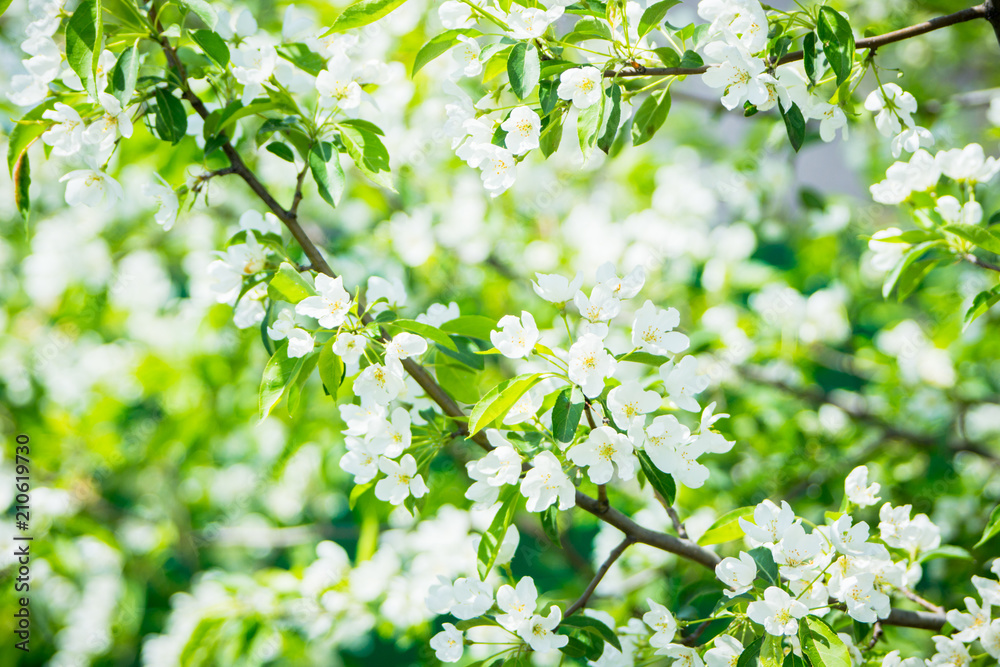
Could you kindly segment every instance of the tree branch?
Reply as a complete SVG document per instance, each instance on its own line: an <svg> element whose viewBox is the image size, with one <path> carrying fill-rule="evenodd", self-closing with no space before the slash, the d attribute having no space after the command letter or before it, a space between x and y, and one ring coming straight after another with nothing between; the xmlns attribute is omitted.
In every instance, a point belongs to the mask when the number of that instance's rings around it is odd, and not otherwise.
<svg viewBox="0 0 1000 667"><path fill-rule="evenodd" d="M577 490L575 495L576 505L626 534L622 552L630 543L643 543L692 561L712 571L722 558L717 554L688 540L648 529L638 524L620 512ZM222 149L230 161L231 167L261 200L287 227L312 263L313 269L332 277L336 275L321 253L299 224L295 213L282 207L247 166L229 140L222 143ZM456 402L431 376L427 370L410 358L402 361L403 367L445 414L460 424L467 424L468 417ZM202 118L207 118L209 112L199 97L191 91L184 69L156 19L155 10L151 7L149 14L151 22L159 31L155 37L160 44L168 61L177 71L183 96ZM945 623L945 616L894 609L885 624L940 630ZM493 449L482 430L471 436L463 425L461 430L463 435L486 451ZM588 407L588 416L592 426L594 422ZM371 322L371 317L364 316L362 321ZM604 564L610 568L612 562Z"/></svg>
<svg viewBox="0 0 1000 667"><path fill-rule="evenodd" d="M578 600L568 607L562 617L569 617L577 611L584 607L603 578L617 559L623 554L626 549L635 542L632 538L627 536L619 545L615 547L601 566Z"/></svg>
<svg viewBox="0 0 1000 667"><path fill-rule="evenodd" d="M936 30L960 23L982 18L988 20L994 27L1000 40L1000 12L993 9L992 0L988 2L968 8L955 13L939 17L905 28L880 35L856 40L857 50L876 49L882 46L914 37ZM678 76L704 74L711 66L702 66L693 68L673 67L649 67L638 69L607 70L603 73L606 78L656 76ZM787 54L777 62L778 66L802 60L804 56L802 51L796 51Z"/></svg>
<svg viewBox="0 0 1000 667"><path fill-rule="evenodd" d="M971 253L967 253L961 256L965 260L975 265L988 270L1000 273L1000 266L998 266L982 259Z"/></svg>

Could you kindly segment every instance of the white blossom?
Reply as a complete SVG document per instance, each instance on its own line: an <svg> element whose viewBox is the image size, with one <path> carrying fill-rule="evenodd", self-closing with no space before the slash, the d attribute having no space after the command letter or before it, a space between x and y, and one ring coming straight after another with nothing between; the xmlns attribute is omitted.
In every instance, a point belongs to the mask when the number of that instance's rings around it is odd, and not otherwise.
<svg viewBox="0 0 1000 667"><path fill-rule="evenodd" d="M512 315L503 316L498 323L499 331L491 331L490 336L492 344L506 357L515 359L528 356L532 351L538 339L539 333L533 316L528 311L522 311L520 319Z"/></svg>
<svg viewBox="0 0 1000 667"><path fill-rule="evenodd" d="M709 383L708 377L697 374L698 363L696 358L692 356L686 356L676 364L668 363L661 366L659 372L664 384L668 397L681 409L692 412L697 412L701 410L695 395L706 389Z"/></svg>
<svg viewBox="0 0 1000 667"><path fill-rule="evenodd" d="M496 595L497 607L504 613L496 615L496 620L505 628L514 633L533 616L537 605L537 592L533 579L529 576L523 576L515 587L504 585L499 588Z"/></svg>
<svg viewBox="0 0 1000 667"><path fill-rule="evenodd" d="M723 593L728 597L735 597L751 589L757 572L756 562L748 553L741 551L738 558L728 557L723 559L715 568L716 577L730 588Z"/></svg>
<svg viewBox="0 0 1000 667"><path fill-rule="evenodd" d="M607 405L614 421L621 429L627 430L635 424L642 426L645 422L645 415L658 409L663 401L657 392L644 390L638 382L629 381L611 390L608 395Z"/></svg>
<svg viewBox="0 0 1000 667"><path fill-rule="evenodd" d="M380 364L372 364L363 370L353 383L353 389L356 395L361 399L362 405L374 404L386 405L403 391L404 387L403 377L394 367Z"/></svg>
<svg viewBox="0 0 1000 667"><path fill-rule="evenodd" d="M864 466L858 466L848 475L845 481L845 492L849 501L862 508L874 505L879 500L878 493L880 489L880 485L876 482L868 486L868 469Z"/></svg>
<svg viewBox="0 0 1000 667"><path fill-rule="evenodd" d="M582 273L577 273L575 277L571 280L557 274L547 274L535 273L537 281L532 281L533 289L538 296L547 301L557 304L561 304L573 298L582 284L584 278Z"/></svg>
<svg viewBox="0 0 1000 667"><path fill-rule="evenodd" d="M680 314L675 308L659 309L648 299L637 312L632 329L632 345L657 355L664 355L682 352L689 347L690 342L687 336L672 330L680 323Z"/></svg>
<svg viewBox="0 0 1000 667"><path fill-rule="evenodd" d="M398 505L411 495L416 499L426 494L428 490L421 475L417 474L416 462L412 455L406 453L398 463L385 457L381 457L378 464L379 470L387 476L376 483L375 494L378 499L387 501L394 505Z"/></svg>
<svg viewBox="0 0 1000 667"><path fill-rule="evenodd" d="M277 52L273 46L267 45L256 47L250 44L244 43L235 50L232 57L233 65L232 70L235 80L244 86L241 102L245 106L249 105L256 97L264 92L263 84L269 80L274 71L277 64Z"/></svg>
<svg viewBox="0 0 1000 667"><path fill-rule="evenodd" d="M775 636L794 636L798 630L798 620L808 613L807 607L782 589L772 585L764 591L764 600L757 600L750 603L747 609L747 615L753 621L764 626L765 631L769 634Z"/></svg>
<svg viewBox="0 0 1000 667"><path fill-rule="evenodd" d="M501 123L501 128L507 132L505 143L508 150L514 155L521 155L539 146L539 140L541 124L541 119L535 111L525 105L514 109L506 120Z"/></svg>
<svg viewBox="0 0 1000 667"><path fill-rule="evenodd" d="M459 631L453 624L447 622L442 624L443 630L430 639L430 647L435 650L435 655L438 660L449 663L461 660L464 650L464 637L463 632Z"/></svg>
<svg viewBox="0 0 1000 667"><path fill-rule="evenodd" d="M342 325L351 307L351 297L343 287L341 275L333 278L323 274L317 274L314 284L319 295L307 297L297 304L295 310L299 314L317 319L320 326L327 329L334 329Z"/></svg>
<svg viewBox="0 0 1000 667"><path fill-rule="evenodd" d="M547 616L536 614L518 628L517 634L526 641L533 651L542 653L561 648L567 644L569 640L568 636L556 633L555 631L562 619L561 610L556 605L552 605Z"/></svg>
<svg viewBox="0 0 1000 667"><path fill-rule="evenodd" d="M558 500L560 510L567 510L576 505L575 496L576 490L572 482L562 469L561 465L554 455L548 451L543 451L535 456L531 463L533 467L527 472L520 486L521 493L527 500L526 507L529 512L542 512Z"/></svg>
<svg viewBox="0 0 1000 667"><path fill-rule="evenodd" d="M872 91L865 100L864 109L876 114L875 122L878 130L883 136L889 137L899 134L904 126L913 126L912 115L917 109L917 103L913 95L902 90L897 84L887 83Z"/></svg>
<svg viewBox="0 0 1000 667"><path fill-rule="evenodd" d="M752 546L771 545L780 541L789 528L795 523L795 516L787 501L781 501L780 508L771 501L766 499L754 509L752 523L741 517L738 521L748 540Z"/></svg>
<svg viewBox="0 0 1000 667"><path fill-rule="evenodd" d="M581 387L585 396L589 398L597 396L603 391L605 379L613 375L616 363L614 359L604 347L603 341L594 334L584 334L571 347L569 351L569 379Z"/></svg>
<svg viewBox="0 0 1000 667"><path fill-rule="evenodd" d="M560 99L571 100L573 106L579 110L584 110L599 102L603 93L603 73L595 67L588 66L565 70L560 76L560 82L556 92Z"/></svg>
<svg viewBox="0 0 1000 667"><path fill-rule="evenodd" d="M568 455L571 461L578 466L587 467L590 480L596 484L605 484L611 481L616 466L619 480L626 481L634 477L638 460L634 454L632 444L628 437L617 432L609 426L599 426L589 433L587 440L572 447Z"/></svg>
<svg viewBox="0 0 1000 667"><path fill-rule="evenodd" d="M671 643L678 629L678 623L668 608L648 598L647 603L651 610L643 615L643 621L655 632L648 642L654 647L662 648Z"/></svg>

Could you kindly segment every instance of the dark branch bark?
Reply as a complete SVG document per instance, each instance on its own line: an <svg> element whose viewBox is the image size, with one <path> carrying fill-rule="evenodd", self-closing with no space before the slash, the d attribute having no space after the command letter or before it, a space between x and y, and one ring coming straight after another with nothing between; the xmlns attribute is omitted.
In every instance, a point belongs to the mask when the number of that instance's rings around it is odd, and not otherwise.
<svg viewBox="0 0 1000 667"><path fill-rule="evenodd" d="M585 606L598 585L614 563L634 541L631 537L626 537L619 545L615 547L599 569L579 599L567 608L563 618L570 616Z"/></svg>
<svg viewBox="0 0 1000 667"><path fill-rule="evenodd" d="M722 558L717 554L690 541L645 528L610 506L577 490L575 498L577 506L623 532L627 536L620 547L622 551L631 543L643 543L692 561L712 571ZM314 270L333 277L335 273L300 225L295 212L282 207L247 166L231 143L227 141L221 147L231 163L232 172L238 175L290 231L309 259ZM410 358L402 362L404 368L446 415L462 425L467 424L467 416L459 405L431 376L427 370ZM183 96L203 119L208 117L209 113L201 99L191 91L182 65L156 21L155 10L151 8L149 15L151 22L159 31L157 38L169 63L178 72ZM935 630L940 630L946 622L942 615L896 610L884 623ZM461 433L486 451L493 450L482 430L470 437L466 428L462 426ZM592 426L594 422L588 406L588 417ZM608 569L612 561L604 563ZM598 581L590 583L596 588Z"/></svg>
<svg viewBox="0 0 1000 667"><path fill-rule="evenodd" d="M882 46L914 37L936 30L960 23L982 18L986 19L992 24L1000 42L1000 12L993 8L993 0L988 0L988 2L895 31L867 38L856 40L856 48L860 50L869 49L876 49ZM709 65L693 68L671 67L648 67L641 69L606 70L604 77L677 76L702 74L708 70ZM787 54L778 61L778 66L802 60L804 56L803 51L796 51Z"/></svg>

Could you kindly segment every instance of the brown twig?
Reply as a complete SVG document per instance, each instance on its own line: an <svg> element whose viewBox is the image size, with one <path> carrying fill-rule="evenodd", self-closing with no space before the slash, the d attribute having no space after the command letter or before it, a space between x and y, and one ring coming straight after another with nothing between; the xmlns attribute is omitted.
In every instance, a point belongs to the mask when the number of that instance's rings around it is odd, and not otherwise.
<svg viewBox="0 0 1000 667"><path fill-rule="evenodd" d="M712 570L722 560L717 554L688 540L648 529L638 524L617 510L577 490L575 496L577 506L626 534L623 550L631 543L642 543L679 556ZM336 275L321 253L299 224L296 214L280 205L244 162L230 141L222 143L222 149L230 161L232 169L285 225L302 248L315 270L332 277ZM462 425L467 422L468 417L459 405L430 375L428 371L412 359L407 359L402 362L404 368L446 415ZM201 117L206 118L209 112L199 97L190 90L183 67L156 20L155 11L152 7L149 12L151 23L159 31L156 37L168 61L177 71L183 96ZM946 622L943 615L898 610L894 610L885 624L940 630ZM486 452L493 449L482 430L473 435L463 426L460 432ZM593 427L594 421L587 404L588 419ZM366 315L363 320L372 321Z"/></svg>
<svg viewBox="0 0 1000 667"><path fill-rule="evenodd" d="M992 11L992 0L986 3L967 8L949 15L939 17L905 28L884 34L857 40L855 44L858 50L869 49L873 50L885 45L901 41L960 23L982 18L990 21L996 30L1000 22L997 17L998 12ZM647 67L640 70L633 69L609 70L604 72L605 78L653 76L679 76L704 74L711 66L702 66L693 68L673 67ZM802 60L805 56L801 50L785 54L776 65L782 65ZM1000 40L1000 31L997 38Z"/></svg>
<svg viewBox="0 0 1000 667"><path fill-rule="evenodd" d="M623 554L626 549L635 542L632 538L627 536L619 545L615 547L601 566L578 600L567 608L563 618L568 617L584 607L603 578L617 559Z"/></svg>
<svg viewBox="0 0 1000 667"><path fill-rule="evenodd" d="M921 596L910 590L905 588L898 588L899 592L912 601L922 606L926 609L936 614L945 614L946 610L942 607L935 604L927 600Z"/></svg>

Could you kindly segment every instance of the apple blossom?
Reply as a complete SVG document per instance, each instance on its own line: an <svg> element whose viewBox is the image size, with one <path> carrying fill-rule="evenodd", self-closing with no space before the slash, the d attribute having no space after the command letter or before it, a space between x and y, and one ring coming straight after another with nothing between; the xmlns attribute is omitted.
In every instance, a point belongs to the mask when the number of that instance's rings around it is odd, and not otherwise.
<svg viewBox="0 0 1000 667"><path fill-rule="evenodd" d="M455 67L453 77L462 76L470 77L479 75L483 70L483 65L480 59L480 47L476 40L470 37L463 35L458 35L458 44L451 50L451 54Z"/></svg>
<svg viewBox="0 0 1000 667"><path fill-rule="evenodd" d="M342 360L347 367L356 367L365 349L368 339L364 336L359 335L346 332L340 332L335 338L332 349Z"/></svg>
<svg viewBox="0 0 1000 667"><path fill-rule="evenodd" d="M731 598L749 591L752 587L757 571L756 561L746 552L741 551L738 558L728 557L723 559L715 568L716 577L730 588L724 592L725 596Z"/></svg>
<svg viewBox="0 0 1000 667"><path fill-rule="evenodd" d="M447 622L442 624L443 630L432 637L430 641L430 645L435 651L435 657L442 662L458 662L462 657L464 650L464 637L463 632L459 631L453 624Z"/></svg>
<svg viewBox="0 0 1000 667"><path fill-rule="evenodd" d="M893 83L887 83L872 91L865 100L864 106L866 110L877 114L875 121L878 132L887 137L899 134L903 126L912 126L912 115L917 109L916 99L909 93L904 91L897 85Z"/></svg>
<svg viewBox="0 0 1000 667"><path fill-rule="evenodd" d="M52 108L44 111L42 115L43 119L55 121L56 122L40 135L44 143L52 147L52 155L61 157L72 156L82 150L85 125L79 114L73 107L57 101Z"/></svg>
<svg viewBox="0 0 1000 667"><path fill-rule="evenodd" d="M665 647L671 643L678 629L678 624L672 613L664 606L647 597L647 604L651 610L643 615L642 619L654 632L649 642L651 646L659 648Z"/></svg>
<svg viewBox="0 0 1000 667"><path fill-rule="evenodd" d="M505 628L514 633L533 616L537 605L537 590L531 576L524 576L518 581L516 588L509 585L504 585L499 588L496 595L497 608L504 613L496 616L496 620Z"/></svg>
<svg viewBox="0 0 1000 667"><path fill-rule="evenodd" d="M574 302L583 317L592 322L607 322L619 314L621 306L621 301L613 295L612 291L602 283L594 287L589 298L581 291L577 292L574 298Z"/></svg>
<svg viewBox="0 0 1000 667"><path fill-rule="evenodd" d="M747 609L747 615L753 621L764 626L765 633L776 636L794 636L798 631L798 620L808 613L807 607L782 589L772 585L764 591L764 599L751 602Z"/></svg>
<svg viewBox="0 0 1000 667"><path fill-rule="evenodd" d="M346 439L347 451L341 458L339 464L342 469L354 476L355 485L365 484L375 478L378 473L379 456L381 455L380 447L368 440L348 435Z"/></svg>
<svg viewBox="0 0 1000 667"><path fill-rule="evenodd" d="M514 155L521 155L539 146L541 120L537 113L528 107L516 107L510 115L500 126L507 134L505 140L506 147Z"/></svg>
<svg viewBox="0 0 1000 667"><path fill-rule="evenodd" d="M505 191L515 182L515 161L512 154L507 149L489 144L482 147L481 175L484 187L494 198Z"/></svg>
<svg viewBox="0 0 1000 667"><path fill-rule="evenodd" d="M877 495L880 489L880 485L876 482L868 486L868 469L864 466L858 466L848 475L845 481L845 492L849 501L863 508L874 505L879 499Z"/></svg>
<svg viewBox="0 0 1000 667"><path fill-rule="evenodd" d="M335 329L343 323L351 307L351 297L343 287L341 275L333 278L323 274L317 274L314 284L319 295L306 297L296 305L295 310L299 314L315 318L321 327L328 329Z"/></svg>
<svg viewBox="0 0 1000 667"><path fill-rule="evenodd" d="M417 474L416 462L412 455L406 454L397 462L385 457L380 457L378 465L380 471L386 474L385 478L376 483L375 494L378 499L387 501L394 505L398 505L411 495L415 498L419 498L426 494L428 490L421 475Z"/></svg>
<svg viewBox="0 0 1000 667"><path fill-rule="evenodd" d="M707 667L736 667L739 657L743 652L743 646L736 638L726 634L718 635L714 640L713 647L706 652L704 658Z"/></svg>
<svg viewBox="0 0 1000 667"><path fill-rule="evenodd" d="M369 436L373 446L380 454L393 459L397 457L410 447L412 437L410 429L411 421L409 413L404 407L396 407L391 414L391 420L381 419L371 428Z"/></svg>
<svg viewBox="0 0 1000 667"><path fill-rule="evenodd" d="M323 107L337 106L341 109L347 110L356 108L360 105L362 88L354 79L353 67L346 57L339 56L330 60L326 69L317 74L316 83L316 89L319 94L319 104Z"/></svg>
<svg viewBox="0 0 1000 667"><path fill-rule="evenodd" d="M572 299L579 290L584 278L583 274L578 272L572 280L557 274L535 274L537 281L532 281L532 288L538 296L552 303L561 304Z"/></svg>
<svg viewBox="0 0 1000 667"><path fill-rule="evenodd" d="M645 415L656 410L662 404L662 399L656 392L644 390L638 382L631 381L614 388L608 393L607 406L615 423L622 429L627 430L635 424L642 426L645 422Z"/></svg>
<svg viewBox="0 0 1000 667"><path fill-rule="evenodd" d="M692 412L700 412L700 407L694 396L706 389L709 383L708 377L697 375L698 362L694 356L687 356L675 365L671 363L665 364L659 368L659 372L668 396L679 408Z"/></svg>
<svg viewBox="0 0 1000 667"><path fill-rule="evenodd" d="M587 66L585 67L568 69L561 74L560 81L557 91L559 98L566 100L570 100L575 108L581 111L590 107L599 102L603 93L603 73L595 67Z"/></svg>
<svg viewBox="0 0 1000 667"><path fill-rule="evenodd" d="M157 210L154 216L155 222L161 226L165 232L172 228L176 221L179 209L179 201L175 191L157 174L158 183L152 182L144 184L142 190L143 195L151 198L157 203Z"/></svg>
<svg viewBox="0 0 1000 667"><path fill-rule="evenodd" d="M505 315L498 323L499 331L491 331L490 338L494 346L506 357L515 359L528 356L532 351L538 339L538 329L531 313L523 310L520 319L512 315Z"/></svg>
<svg viewBox="0 0 1000 667"><path fill-rule="evenodd" d="M575 496L576 490L572 482L562 469L561 464L551 452L543 451L535 456L531 463L533 467L527 472L520 486L521 493L527 500L526 508L530 512L542 512L558 500L560 510L567 510L576 505Z"/></svg>
<svg viewBox="0 0 1000 667"><path fill-rule="evenodd" d="M82 205L90 207L110 207L124 198L124 192L121 186L116 180L100 169L92 168L70 171L60 178L60 182L66 182L65 201L70 207Z"/></svg>
<svg viewBox="0 0 1000 667"><path fill-rule="evenodd" d="M587 467L590 480L596 484L605 484L612 480L616 467L619 480L626 481L634 477L638 461L633 453L633 445L627 436L618 433L610 426L599 426L590 432L587 440L571 448L568 455L571 461L578 466Z"/></svg>
<svg viewBox="0 0 1000 667"><path fill-rule="evenodd" d="M273 73L277 63L277 52L273 46L267 45L256 47L245 43L233 52L232 57L233 66L232 70L235 80L244 86L241 101L244 106L250 105L251 101L264 92L263 84L267 82Z"/></svg>
<svg viewBox="0 0 1000 667"><path fill-rule="evenodd" d="M738 523L745 533L748 541L752 546L772 545L780 541L788 530L796 521L794 513L786 501L781 501L780 508L771 501L766 499L754 509L752 523L741 517L739 518Z"/></svg>
<svg viewBox="0 0 1000 667"><path fill-rule="evenodd" d="M569 642L569 637L555 632L562 619L561 610L556 605L552 605L547 616L536 614L518 628L517 634L526 641L533 651L543 653L564 647Z"/></svg>
<svg viewBox="0 0 1000 667"><path fill-rule="evenodd" d="M614 359L604 347L603 341L594 334L584 334L571 347L569 351L569 379L581 387L585 396L589 398L597 396L603 391L605 379L613 375L616 363Z"/></svg>
<svg viewBox="0 0 1000 667"><path fill-rule="evenodd" d="M353 389L356 395L361 399L362 405L374 404L385 405L397 397L404 388L403 378L393 366L377 364L373 364L364 369L353 383Z"/></svg>
<svg viewBox="0 0 1000 667"><path fill-rule="evenodd" d="M655 354L664 355L682 352L688 348L690 344L688 337L672 330L680 323L680 314L675 308L663 309L655 308L651 300L647 300L637 312L632 329L632 344L639 348Z"/></svg>

